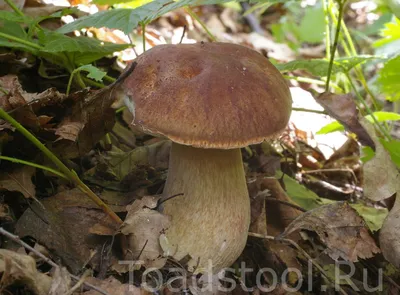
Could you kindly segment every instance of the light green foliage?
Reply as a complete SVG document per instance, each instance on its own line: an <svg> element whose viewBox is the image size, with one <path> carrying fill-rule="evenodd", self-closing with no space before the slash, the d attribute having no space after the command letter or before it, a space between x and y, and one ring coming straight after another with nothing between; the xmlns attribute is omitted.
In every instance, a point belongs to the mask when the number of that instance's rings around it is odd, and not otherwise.
<svg viewBox="0 0 400 295"><path fill-rule="evenodd" d="M297 60L286 63L281 64L277 64L276 67L282 72L287 72L294 71L299 69L306 70L312 74L316 76L321 77L327 76L329 65L329 60L325 59L312 59L308 60ZM356 66L366 61L376 59L381 59L382 57L375 56L369 55L359 55L361 56L348 57L335 59L332 69L332 74L345 73L349 71Z"/></svg>
<svg viewBox="0 0 400 295"><path fill-rule="evenodd" d="M385 4L389 7L393 14L398 18L400 18L400 0L384 0Z"/></svg>
<svg viewBox="0 0 400 295"><path fill-rule="evenodd" d="M379 123L380 122L391 121L395 121L400 120L400 114L391 112L374 112L373 114ZM317 130L316 134L326 134L331 133L337 131L342 131L345 129L344 128L338 121L334 121L334 122L328 124L324 126L318 131ZM366 115L365 117L369 122L374 123L374 121L371 115Z"/></svg>
<svg viewBox="0 0 400 295"><path fill-rule="evenodd" d="M400 99L400 55L385 63L383 68L380 70L378 78L378 84L385 95L386 93L386 99L390 101L396 101ZM399 28L399 35L400 33L400 26Z"/></svg>
<svg viewBox="0 0 400 295"><path fill-rule="evenodd" d="M156 0L135 9L118 9L103 11L81 18L60 28L57 32L62 33L66 33L88 27L94 27L99 28L104 27L121 30L126 33L129 33L140 24L146 24L166 13L185 6L193 6L213 4L219 4L231 1L229 0L181 0L177 1L163 0Z"/></svg>
<svg viewBox="0 0 400 295"><path fill-rule="evenodd" d="M130 46L129 44L115 44L106 42L102 42L94 38L82 37L72 38L57 32L54 32L43 29L38 26L32 27L33 32L28 35L23 28L23 24L15 21L3 20L4 26L0 27L0 32L6 34L15 40L0 37L0 46L12 48L17 48L47 59L57 64L63 65L62 54L68 54L68 61L74 65L78 65L90 63L100 58L113 53L113 52L122 50ZM9 19L9 14L0 14L0 17L4 16ZM23 18L26 20L29 22L28 18Z"/></svg>
<svg viewBox="0 0 400 295"><path fill-rule="evenodd" d="M324 13L321 5L317 5L312 7L307 7L304 16L301 21L299 27L298 34L299 32L300 41L312 43L318 43L322 41L324 37L325 28L324 25Z"/></svg>
<svg viewBox="0 0 400 295"><path fill-rule="evenodd" d="M285 174L283 180L285 187L286 191L289 197L298 205L306 210L310 210L318 207L324 204L330 203L332 202L328 200L322 199L316 194L312 191L308 189L304 186L300 184L294 179L286 175ZM282 172L278 170L275 176L279 180L282 176Z"/></svg>
<svg viewBox="0 0 400 295"><path fill-rule="evenodd" d="M393 162L396 164L399 169L400 169L400 141L396 140L384 141L386 140L380 140L381 143L389 153Z"/></svg>
<svg viewBox="0 0 400 295"><path fill-rule="evenodd" d="M360 216L364 219L368 226L371 231L377 231L381 228L384 221L388 214L388 210L385 208L380 208L382 209L367 206L361 203L357 203L359 204L350 204L351 207L355 209Z"/></svg>
<svg viewBox="0 0 400 295"><path fill-rule="evenodd" d="M101 82L104 77L106 74L106 72L100 70L96 67L92 65L88 64L89 65L85 65L81 66L74 71L84 71L88 72L88 73L87 77L95 80Z"/></svg>
<svg viewBox="0 0 400 295"><path fill-rule="evenodd" d="M385 28L381 31L382 39L377 40L374 44L375 47L379 47L398 40L400 39L400 19L396 18L395 18L393 22L390 22L385 24Z"/></svg>

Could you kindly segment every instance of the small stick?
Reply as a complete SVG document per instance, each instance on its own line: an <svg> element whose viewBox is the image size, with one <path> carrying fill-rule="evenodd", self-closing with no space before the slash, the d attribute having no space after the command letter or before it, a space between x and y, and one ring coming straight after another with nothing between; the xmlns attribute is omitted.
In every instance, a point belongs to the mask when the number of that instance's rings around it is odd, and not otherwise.
<svg viewBox="0 0 400 295"><path fill-rule="evenodd" d="M26 249L34 253L39 257L45 261L47 263L53 267L57 268L61 267L54 262L49 258L38 251L20 239L18 236L11 233L5 230L4 228L0 227L0 234L4 235L5 236L11 240L19 244ZM90 289L92 289L104 295L110 295L110 294L103 290L89 283L83 282L83 286L84 285ZM80 281L80 278L74 275L70 274L69 274L71 278L78 282Z"/></svg>

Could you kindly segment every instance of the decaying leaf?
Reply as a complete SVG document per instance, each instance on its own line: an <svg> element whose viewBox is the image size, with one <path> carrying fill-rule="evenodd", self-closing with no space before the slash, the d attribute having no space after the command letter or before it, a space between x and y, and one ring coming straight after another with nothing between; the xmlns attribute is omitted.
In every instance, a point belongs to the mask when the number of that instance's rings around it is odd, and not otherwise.
<svg viewBox="0 0 400 295"><path fill-rule="evenodd" d="M102 250L105 243L110 243L111 237L99 235L91 233L91 229L94 224L99 224L105 227L112 228L116 231L117 225L82 192L78 188L73 190L65 191L46 199L42 200L44 209L36 204L32 204L31 208L27 209L17 222L16 229L16 233L21 237L29 236L34 238L53 253L62 259L64 265L68 266L73 273L79 272L86 263L96 269L101 264ZM109 207L113 209L114 205Z"/></svg>
<svg viewBox="0 0 400 295"><path fill-rule="evenodd" d="M379 141L374 129L374 126L366 120L364 119L360 121L372 138L375 143L376 148L375 151L375 156L364 164L363 168L364 182L364 195L368 198L374 201L381 201L394 195L395 193L400 191L400 174L387 151Z"/></svg>
<svg viewBox="0 0 400 295"><path fill-rule="evenodd" d="M32 177L34 174L36 169L34 167L26 166L22 166L10 172L3 172L0 176L0 190L15 191L19 192L23 194L25 198L35 198L35 186L32 182Z"/></svg>
<svg viewBox="0 0 400 295"><path fill-rule="evenodd" d="M123 284L112 276L111 275L108 279L102 280L92 277L87 279L86 282L90 283L94 285L111 295L124 295L128 294L133 295L145 295L149 293L142 289L137 287L132 284ZM82 294L86 295L95 295L99 294L96 290L91 290Z"/></svg>
<svg viewBox="0 0 400 295"><path fill-rule="evenodd" d="M386 218L380 231L379 239L382 252L385 258L390 262L397 267L400 267L400 214L400 198L397 197L394 205L387 218Z"/></svg>
<svg viewBox="0 0 400 295"><path fill-rule="evenodd" d="M162 257L163 253L159 242L160 236L169 226L170 218L155 210L159 198L154 196L146 196L139 200L136 201L127 207L128 214L120 229L121 233L127 236L128 244L128 250L125 254L125 259L131 259L143 261L143 265L147 267L161 267L166 263L166 258Z"/></svg>
<svg viewBox="0 0 400 295"><path fill-rule="evenodd" d="M75 142L78 137L80 132L83 128L84 124L81 122L72 122L64 121L56 130L55 134L61 138L59 139L66 139Z"/></svg>
<svg viewBox="0 0 400 295"><path fill-rule="evenodd" d="M10 250L0 249L0 273L2 277L0 283L0 290L4 290L5 288L14 284L18 284L26 287L36 295L47 295L51 287L52 279L48 276L40 272L36 268L36 263L34 259L27 255L19 254Z"/></svg>
<svg viewBox="0 0 400 295"><path fill-rule="evenodd" d="M364 128L360 123L358 117L358 111L354 102L352 94L335 94L327 92L324 92L316 98L317 102L321 104L331 117L332 117L339 121L347 130L356 134L360 142L364 145L369 146L374 149L375 147L374 142Z"/></svg>
<svg viewBox="0 0 400 295"><path fill-rule="evenodd" d="M319 237L327 246L327 252L332 258L336 260L340 257L348 261L355 262L359 259L369 258L380 252L373 239L370 235L364 221L348 203L344 202L339 202L322 206L307 212L300 216L290 224L281 236L285 237L296 230L303 229L315 231Z"/></svg>

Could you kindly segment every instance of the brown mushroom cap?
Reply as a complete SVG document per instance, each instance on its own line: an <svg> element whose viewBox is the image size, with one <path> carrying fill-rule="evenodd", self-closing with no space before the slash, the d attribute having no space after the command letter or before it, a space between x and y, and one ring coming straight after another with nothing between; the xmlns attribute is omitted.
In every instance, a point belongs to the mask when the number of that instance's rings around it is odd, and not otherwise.
<svg viewBox="0 0 400 295"><path fill-rule="evenodd" d="M136 59L137 65L134 71L123 83L123 91L134 117L133 123L147 133L165 136L177 143L202 148L211 148L226 149L237 148L261 142L278 134L286 127L290 116L292 100L288 86L279 72L264 56L253 50L243 46L226 43L198 43L194 44L160 45L149 50Z"/></svg>

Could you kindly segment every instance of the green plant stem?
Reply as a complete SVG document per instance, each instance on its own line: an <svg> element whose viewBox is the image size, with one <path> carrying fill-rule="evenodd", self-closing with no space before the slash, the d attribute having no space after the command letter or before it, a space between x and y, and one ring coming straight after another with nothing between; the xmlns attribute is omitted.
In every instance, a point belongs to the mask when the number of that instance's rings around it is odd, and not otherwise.
<svg viewBox="0 0 400 295"><path fill-rule="evenodd" d="M378 121L370 108L364 99L358 91L349 74L347 74L347 77L352 89L355 93L358 100L363 106L367 112L371 117L375 124L375 125L386 138L389 142L391 140L391 136L386 128L383 127ZM364 116L366 115L364 114L363 114Z"/></svg>
<svg viewBox="0 0 400 295"><path fill-rule="evenodd" d="M0 37L11 40L16 42L27 46L37 50L41 50L44 48L32 42L27 41L11 35L4 33L0 32Z"/></svg>
<svg viewBox="0 0 400 295"><path fill-rule="evenodd" d="M121 107L116 110L116 114L123 112L126 108L126 106L123 106Z"/></svg>
<svg viewBox="0 0 400 295"><path fill-rule="evenodd" d="M315 110L303 108L292 107L292 110L295 111L307 112L326 115L328 114L324 111L319 110Z"/></svg>
<svg viewBox="0 0 400 295"><path fill-rule="evenodd" d="M330 33L328 9L329 9L328 5L327 0L322 0L324 14L325 32L326 53L326 58L329 59L330 59L331 51L330 37Z"/></svg>
<svg viewBox="0 0 400 295"><path fill-rule="evenodd" d="M108 75L105 75L103 79L106 81L113 83L118 79L116 79Z"/></svg>
<svg viewBox="0 0 400 295"><path fill-rule="evenodd" d="M343 20L341 20L341 24L344 37L342 37L342 41L341 43L344 50L347 56L357 56L357 51L354 44L353 40L347 26ZM371 98L373 104L376 109L379 109L379 106L377 100L375 96L370 89L368 85L364 75L362 71L361 65L357 65L354 69L356 75L365 90ZM338 20L335 15L335 14L331 8L330 12L332 20L337 24L338 24ZM331 2L333 0L327 0Z"/></svg>
<svg viewBox="0 0 400 295"><path fill-rule="evenodd" d="M0 155L0 160L2 160L9 161L14 163L21 164L37 168L42 170L47 171L56 175L60 177L68 180L68 178L63 174L56 170L46 166L41 165L31 162L16 158L9 157Z"/></svg>
<svg viewBox="0 0 400 295"><path fill-rule="evenodd" d="M142 31L142 38L143 48L143 52L147 51L146 50L146 35L145 37L146 24L142 23L141 25Z"/></svg>
<svg viewBox="0 0 400 295"><path fill-rule="evenodd" d="M25 16L21 10L15 5L13 1L9 0L4 0L13 10L15 13L19 15L24 17Z"/></svg>
<svg viewBox="0 0 400 295"><path fill-rule="evenodd" d="M200 24L205 31L208 35L210 39L214 42L217 41L216 37L214 36L204 23L190 7L187 6L184 8L187 13Z"/></svg>
<svg viewBox="0 0 400 295"><path fill-rule="evenodd" d="M122 224L122 220L111 210L109 208L94 192L81 181L79 177L62 162L44 145L31 133L24 127L0 107L0 117L7 121L11 124L23 135L31 142L53 162L58 168L70 181L77 185L80 190L86 194L107 214L115 221L119 224Z"/></svg>
<svg viewBox="0 0 400 295"><path fill-rule="evenodd" d="M97 82L86 77L82 77L82 79L86 85L90 85L98 88L102 88L106 87L105 85L99 82Z"/></svg>
<svg viewBox="0 0 400 295"><path fill-rule="evenodd" d="M333 63L334 61L336 49L337 49L338 41L340 33L342 16L343 16L343 2L341 2L345 0L340 0L338 1L339 5L339 13L338 20L339 20L337 25L336 30L334 42L332 48L332 53L330 59L329 65L327 78L325 90L327 93L329 90L329 85L331 77Z"/></svg>

